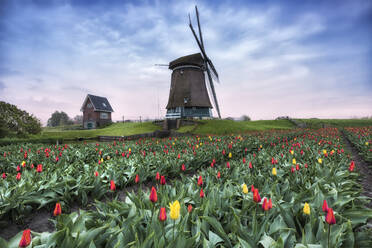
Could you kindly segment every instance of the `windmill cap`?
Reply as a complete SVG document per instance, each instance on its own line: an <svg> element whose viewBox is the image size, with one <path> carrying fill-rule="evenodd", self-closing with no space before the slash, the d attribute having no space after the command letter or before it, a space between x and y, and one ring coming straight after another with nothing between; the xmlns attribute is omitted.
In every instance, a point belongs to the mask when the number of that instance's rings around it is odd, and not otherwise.
<svg viewBox="0 0 372 248"><path fill-rule="evenodd" d="M190 65L201 67L204 65L204 60L200 53L196 53L194 54L193 54L181 57L174 60L169 63L169 69L173 69L179 66Z"/></svg>

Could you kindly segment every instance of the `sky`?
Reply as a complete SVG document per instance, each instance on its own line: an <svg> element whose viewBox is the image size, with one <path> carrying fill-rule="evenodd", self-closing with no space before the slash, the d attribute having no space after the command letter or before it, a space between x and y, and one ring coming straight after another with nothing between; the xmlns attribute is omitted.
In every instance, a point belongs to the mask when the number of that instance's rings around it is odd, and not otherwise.
<svg viewBox="0 0 372 248"><path fill-rule="evenodd" d="M372 116L372 1L367 0L333 1L242 1L116 1L20 0L0 0L0 100L13 104L37 117L45 124L54 111L64 111L71 117L82 114L80 108L87 94L106 96L114 109L113 120L147 118L164 117L169 94L171 71L166 67L159 67L154 64L166 64L179 57L200 51L188 25L188 13L196 27L194 6L198 5L205 49L220 75L220 83L215 86L222 117L238 117L248 114L253 120L264 119L274 119L279 116L287 116L299 118L344 118Z"/></svg>

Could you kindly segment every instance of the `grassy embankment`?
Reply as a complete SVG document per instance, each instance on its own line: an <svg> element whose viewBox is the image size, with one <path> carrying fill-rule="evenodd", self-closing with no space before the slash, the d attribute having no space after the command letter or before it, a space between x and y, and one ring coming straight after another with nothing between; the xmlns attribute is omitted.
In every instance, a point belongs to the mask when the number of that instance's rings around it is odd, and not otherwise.
<svg viewBox="0 0 372 248"><path fill-rule="evenodd" d="M82 138L82 139L95 138L99 136L125 136L144 133L152 132L160 128L160 127L150 122L144 122L142 123L115 123L105 128L100 129L84 130L66 130L62 127L52 128L43 128L43 130L40 134L36 135L31 135L26 138L8 138L0 139L0 145L3 145L15 143L29 142L34 143L56 143L57 141L62 142L73 141Z"/></svg>
<svg viewBox="0 0 372 248"><path fill-rule="evenodd" d="M353 127L368 126L372 126L372 119L294 119L296 120L305 123L307 128L311 128L316 129L324 127L336 127L340 128L347 127Z"/></svg>
<svg viewBox="0 0 372 248"><path fill-rule="evenodd" d="M210 134L216 134L223 135L221 134L242 133L252 131L261 131L275 129L290 129L294 127L292 123L287 120L270 120L248 121L243 121L221 120L204 120L198 122L197 126L185 126L180 128L177 132L191 132L195 134L199 134L203 135Z"/></svg>
<svg viewBox="0 0 372 248"><path fill-rule="evenodd" d="M105 128L90 130L66 130L62 127L54 128L43 128L43 131L37 135L31 135L26 138L8 138L0 139L0 145L15 143L29 142L36 143L48 143L65 142L81 139L95 138L99 136L125 136L152 132L162 128L150 122L144 122L142 123L115 123ZM237 133L243 133L253 131L261 131L275 129L282 129L282 130L294 128L295 126L289 120L270 120L248 121L216 120L203 120L194 125L182 127L175 131L184 133L188 132L201 135L214 134L219 135ZM308 128L320 128L325 126L330 127L365 126L372 126L372 119L296 119L297 121L306 123Z"/></svg>

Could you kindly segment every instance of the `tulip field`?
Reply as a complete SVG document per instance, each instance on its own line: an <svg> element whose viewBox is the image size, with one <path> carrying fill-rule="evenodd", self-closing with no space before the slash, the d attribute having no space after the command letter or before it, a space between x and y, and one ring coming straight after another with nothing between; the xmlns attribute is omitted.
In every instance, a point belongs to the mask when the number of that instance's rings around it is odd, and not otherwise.
<svg viewBox="0 0 372 248"><path fill-rule="evenodd" d="M0 238L0 247L188 247L294 247L298 248L335 247L372 247L372 231L367 224L372 218L372 210L366 207L370 199L361 195L362 189L358 181L357 166L343 146L341 133L336 127L315 130L303 129L267 131L240 135L212 136L190 136L174 138L156 139L149 138L132 141L105 143L79 143L64 145L26 144L0 147L0 228L7 228L7 223L22 223L29 216L41 210L48 210L55 230L42 232L28 229L21 230L10 239ZM355 144L366 159L371 158L371 128L347 128L344 133ZM80 210L76 211L71 207L78 203Z"/></svg>
<svg viewBox="0 0 372 248"><path fill-rule="evenodd" d="M346 127L345 132L348 138L358 150L360 154L361 154L365 161L372 162L372 127L363 127L361 128L347 128Z"/></svg>

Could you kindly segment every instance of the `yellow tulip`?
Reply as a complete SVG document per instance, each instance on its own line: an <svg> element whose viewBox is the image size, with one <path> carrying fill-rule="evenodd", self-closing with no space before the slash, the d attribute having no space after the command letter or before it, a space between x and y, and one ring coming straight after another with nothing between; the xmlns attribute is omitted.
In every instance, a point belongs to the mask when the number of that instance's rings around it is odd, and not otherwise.
<svg viewBox="0 0 372 248"><path fill-rule="evenodd" d="M196 145L197 150L199 147L199 145Z"/></svg>
<svg viewBox="0 0 372 248"><path fill-rule="evenodd" d="M232 154L231 151L228 155L229 158L232 158Z"/></svg>
<svg viewBox="0 0 372 248"><path fill-rule="evenodd" d="M307 203L306 202L303 209L303 213L307 215L310 215L310 205Z"/></svg>
<svg viewBox="0 0 372 248"><path fill-rule="evenodd" d="M204 145L202 144L204 143L200 143L200 146Z"/></svg>
<svg viewBox="0 0 372 248"><path fill-rule="evenodd" d="M128 151L131 152L131 148L130 147Z"/></svg>
<svg viewBox="0 0 372 248"><path fill-rule="evenodd" d="M292 160L293 165L294 164L296 164L296 159L294 157Z"/></svg>
<svg viewBox="0 0 372 248"><path fill-rule="evenodd" d="M318 158L318 163L322 164L322 159L320 158Z"/></svg>
<svg viewBox="0 0 372 248"><path fill-rule="evenodd" d="M292 150L290 152L292 156L294 153L294 151Z"/></svg>
<svg viewBox="0 0 372 248"><path fill-rule="evenodd" d="M21 165L24 166L26 164L25 160L24 162L23 160Z"/></svg>
<svg viewBox="0 0 372 248"><path fill-rule="evenodd" d="M248 194L248 188L246 184L245 183L242 185L242 189L244 194Z"/></svg>
<svg viewBox="0 0 372 248"><path fill-rule="evenodd" d="M101 160L101 164L103 162L103 158L101 158L100 162Z"/></svg>
<svg viewBox="0 0 372 248"><path fill-rule="evenodd" d="M369 144L369 142L365 142L365 145L368 146Z"/></svg>
<svg viewBox="0 0 372 248"><path fill-rule="evenodd" d="M327 150L323 149L323 154L326 154L327 152Z"/></svg>
<svg viewBox="0 0 372 248"><path fill-rule="evenodd" d="M273 167L272 169L272 173L275 177L277 175L277 171L275 167Z"/></svg>
<svg viewBox="0 0 372 248"><path fill-rule="evenodd" d="M174 147L175 143L175 142L173 142L172 144Z"/></svg>
<svg viewBox="0 0 372 248"><path fill-rule="evenodd" d="M260 148L262 148L262 145L260 145Z"/></svg>
<svg viewBox="0 0 372 248"><path fill-rule="evenodd" d="M170 209L170 218L174 220L178 219L180 214L180 204L178 200L174 201L173 203L169 203Z"/></svg>

